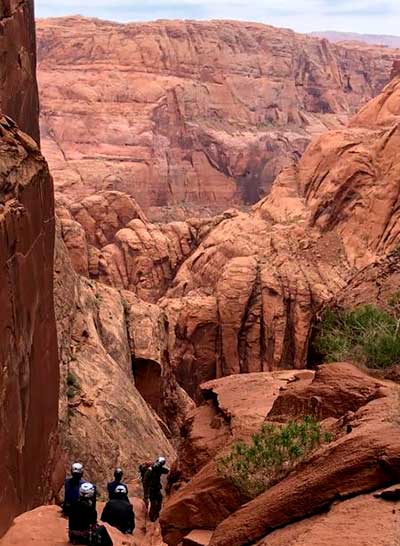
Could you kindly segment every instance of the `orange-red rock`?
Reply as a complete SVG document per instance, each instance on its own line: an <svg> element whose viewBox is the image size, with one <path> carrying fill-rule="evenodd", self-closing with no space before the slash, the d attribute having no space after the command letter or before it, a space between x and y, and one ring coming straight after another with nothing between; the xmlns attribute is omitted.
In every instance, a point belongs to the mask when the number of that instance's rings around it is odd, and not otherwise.
<svg viewBox="0 0 400 546"><path fill-rule="evenodd" d="M291 419L296 419L306 415L311 415L321 421L329 417L337 418L348 412L354 412L372 400L384 395L383 383L367 375L361 370L347 363L335 363L327 365L319 366L315 372L315 376L305 380L290 383L275 401L267 417L268 420L286 422Z"/></svg>
<svg viewBox="0 0 400 546"><path fill-rule="evenodd" d="M256 546L320 546L325 543L334 546L393 546L398 539L398 528L400 521L400 513L396 504L383 502L374 498L371 494L357 496L355 499L346 500L333 505L327 513L309 518L276 531L271 534L265 539L259 542Z"/></svg>
<svg viewBox="0 0 400 546"><path fill-rule="evenodd" d="M0 385L0 470L2 477L0 496L0 536L4 533L15 515L46 501L52 494L52 482L54 469L59 458L57 429L59 372L58 367L57 340L53 298L54 212L52 180L46 163L33 139L16 128L0 114L0 360L1 364Z"/></svg>
<svg viewBox="0 0 400 546"><path fill-rule="evenodd" d="M86 468L86 477L96 482L102 493L113 468L121 465L125 470L127 479L133 479L137 474L138 465L145 460L153 459L163 453L171 463L174 458L174 449L165 435L170 433L156 414L147 404L136 387L133 363L135 357L151 357L163 366L163 351L157 354L156 343L162 344L162 330L157 330L157 311L148 306L141 309L141 316L136 318L143 323L143 330L132 331L134 327L127 325L136 320L135 310L116 289L76 276L69 265L67 251L59 240L57 246L55 274L56 309L62 367L61 381L60 428L63 444L70 459L82 460ZM153 339L152 354L145 353L144 342ZM136 483L136 489L140 492L140 484ZM144 327L148 320L149 328Z"/></svg>
<svg viewBox="0 0 400 546"><path fill-rule="evenodd" d="M0 541L1 546L29 546L33 545L48 546L68 546L67 530L68 524L67 519L63 518L59 507L55 506L42 506L32 511L24 514L17 518L8 532ZM143 502L137 498L132 498L136 519L136 527L133 536L124 535L114 528L106 524L107 529L113 541L114 546L165 546L160 535L159 526L148 521L145 516ZM98 503L98 512L99 518L104 504Z"/></svg>
<svg viewBox="0 0 400 546"><path fill-rule="evenodd" d="M0 71L0 110L14 120L21 130L25 131L39 143L39 106L36 76L36 43L34 13L34 0L1 0L0 5L0 54L1 58Z"/></svg>
<svg viewBox="0 0 400 546"><path fill-rule="evenodd" d="M287 159L300 156L312 135L341 126L358 107L377 93L389 79L395 52L381 48L345 47L285 30L259 24L228 21L164 21L123 25L99 20L72 17L38 21L39 74L41 93L43 146L59 190L76 199L107 189L118 190L132 195L147 212L150 206L178 205L218 208L244 203L254 203L264 194Z"/></svg>
<svg viewBox="0 0 400 546"><path fill-rule="evenodd" d="M285 422L308 414L320 419L330 416L330 429L334 434L334 440L320 448L307 460L299 464L292 473L255 499L242 507L222 522L223 512L232 510L234 499L238 500L236 491L216 473L214 463L209 463L198 472L185 487L173 494L162 514L161 521L164 539L170 545L176 545L192 530L211 530L220 521L210 543L211 545L242 546L250 541L254 542L278 529L326 509L336 501L381 487L388 483L396 483L399 479L400 444L397 440L399 424L394 416L398 413L394 403L399 394L399 387L395 384L374 379L349 364L334 364L321 367L313 379L313 372L300 372L297 381L293 381L282 387L278 397L270 399L279 410L286 408L286 413L280 412L280 421ZM242 402L234 404L235 395L232 400L233 406L238 412L253 400L252 391L243 389ZM290 406L295 396L299 399L302 392L303 402L311 402ZM294 526L293 534L290 526L284 537L289 538L296 535ZM345 509L337 509L339 522L342 514L347 514ZM218 499L218 503L210 511L211 499ZM311 407L313 399L319 400L319 408ZM273 419L277 417L272 410L266 419ZM336 408L333 401L339 383ZM219 444L219 453L224 453L225 445ZM227 378L214 383L223 385ZM379 520L375 519L373 524L379 527ZM343 515L342 526L348 520ZM261 374L252 374L255 378ZM214 426L210 420L209 427Z"/></svg>
<svg viewBox="0 0 400 546"><path fill-rule="evenodd" d="M398 186L400 163L397 151L400 143L398 100L400 81L398 77L353 120L349 128L328 133L312 143L298 164L284 170L276 181L270 195L254 207L250 214L241 213L220 223L212 230L180 268L169 291L161 303L173 328L169 341L172 364L182 385L194 392L193 376L199 383L211 377L243 372L281 368L304 367L307 359L308 341L315 314L323 303L338 295L359 271L395 251L399 241Z"/></svg>
<svg viewBox="0 0 400 546"><path fill-rule="evenodd" d="M288 476L230 516L218 526L210 542L211 546L242 546L268 535L277 529L328 508L335 501L378 489L388 483L396 483L399 479L400 445L397 439L399 426L394 416L397 411L392 404L399 394L396 384L382 383L374 398L365 397L365 404L357 409L358 401L354 398L354 412L349 412L349 408L345 408L343 418L337 423L340 427L333 442L322 447L307 461L301 464ZM365 375L359 374L359 389L365 384L367 391L371 380ZM321 391L321 400L324 400L324 387ZM328 374L326 381L328 386L330 382ZM343 383L347 381L343 373ZM324 381L321 377L321 387ZM367 529L364 536L368 536Z"/></svg>
<svg viewBox="0 0 400 546"><path fill-rule="evenodd" d="M253 373L234 375L204 383L201 387L202 400L199 406L189 412L181 430L181 440L178 451L176 464L172 470L169 480L169 486L176 488L176 482L187 481L216 455L220 451L237 439L246 440L259 430L280 392L280 389L293 382L297 383L303 377L313 377L313 371L283 371L268 373Z"/></svg>

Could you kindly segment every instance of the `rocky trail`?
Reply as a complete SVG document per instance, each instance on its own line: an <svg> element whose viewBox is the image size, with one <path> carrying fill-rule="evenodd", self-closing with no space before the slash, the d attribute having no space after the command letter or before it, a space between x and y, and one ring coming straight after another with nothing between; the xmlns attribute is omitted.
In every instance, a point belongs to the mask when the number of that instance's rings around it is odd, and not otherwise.
<svg viewBox="0 0 400 546"><path fill-rule="evenodd" d="M379 307L379 332L389 332L377 352L393 347L398 337L400 215L400 75L396 49L349 44L338 44L252 23L178 21L123 25L78 17L37 21L38 69L42 107L40 148L33 0L0 1L0 48L2 55L0 95L0 471L4 479L0 491L0 546L66 546L66 522L56 504L69 460L82 460L86 479L96 482L101 493L114 467L122 466L130 485L137 523L133 538L109 528L116 546L399 546L400 505L393 497L400 486L400 412L399 360L395 345L386 369L373 369L357 358L330 359L314 345L326 310L343 313L367 304ZM315 438L300 449L285 439L289 459L272 460L275 472L262 489L246 490L251 474L240 481L225 471L223 462L251 451L250 469L262 434L285 433L304 421ZM171 465L163 511L156 525L147 520L136 477L139 463L163 455ZM379 335L362 342L376 349ZM265 479L259 467L254 471L259 482ZM378 495L389 487L388 501Z"/></svg>

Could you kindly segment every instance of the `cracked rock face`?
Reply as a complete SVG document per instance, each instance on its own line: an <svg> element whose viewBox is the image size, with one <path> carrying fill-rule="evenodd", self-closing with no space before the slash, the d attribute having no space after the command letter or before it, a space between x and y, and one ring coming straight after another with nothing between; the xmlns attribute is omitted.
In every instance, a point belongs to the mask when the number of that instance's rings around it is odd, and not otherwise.
<svg viewBox="0 0 400 546"><path fill-rule="evenodd" d="M165 423L169 404L173 405L175 397L183 413L184 409L183 399L174 389L174 384L170 379L163 398L165 404L151 409L151 401L144 398L148 392L146 386L158 376L151 375L147 384L142 376L136 385L136 363L138 359L151 360L160 370L158 379L160 391L165 381L163 348L165 333L162 316L159 309L149 304L141 303L130 293L121 293L115 289L77 276L72 270L67 252L62 242L59 238L56 247L55 282L55 296L61 365L60 430L63 445L70 459L77 459L83 462L86 468L85 477L99 484L100 492L104 493L102 486L109 480L111 469L122 465L127 480L135 481L138 465L145 460L152 460L162 454L171 461L174 457L174 450L166 435L171 436L171 431ZM175 410L175 423L179 423L179 411ZM140 493L140 485L136 482L133 489Z"/></svg>
<svg viewBox="0 0 400 546"><path fill-rule="evenodd" d="M148 221L135 206L132 210L133 219L123 226L121 213L102 216L103 230L95 219L98 208L89 206L93 199L85 200L85 215L74 213L76 205L68 205L63 215L64 237L71 253L85 261L84 269L92 278L123 289L128 289L141 298L161 307L168 320L167 348L171 367L180 384L195 400L198 396L200 383L225 375L289 368L303 368L307 362L309 340L315 315L324 303L337 297L365 271L382 268L381 261L396 262L396 250L399 238L398 190L399 168L399 78L395 78L378 97L369 103L354 117L346 128L329 132L313 141L300 161L285 168L275 182L270 195L253 207L250 213L230 210L211 219L155 224ZM117 202L121 204L132 199L122 193ZM95 197L103 200L109 192Z"/></svg>
<svg viewBox="0 0 400 546"><path fill-rule="evenodd" d="M63 194L78 200L101 190L117 190L134 197L145 212L160 216L153 208L171 206L180 211L203 213L206 206L212 211L219 211L228 206L253 204L268 192L275 177L288 160L300 157L312 136L330 128L341 127L358 108L377 93L389 79L395 53L387 48L333 45L327 41L264 25L234 22L163 22L122 25L115 23L73 17L38 21L39 78L41 93L41 117L43 146L58 188Z"/></svg>
<svg viewBox="0 0 400 546"><path fill-rule="evenodd" d="M57 418L59 377L56 328L53 299L54 218L53 183L47 165L34 140L39 141L38 99L35 73L36 55L33 10L33 0L2 0L0 4L0 275L0 468L2 479L0 498L0 537L4 534L15 515L49 500L61 484L63 459L58 449Z"/></svg>
<svg viewBox="0 0 400 546"><path fill-rule="evenodd" d="M36 76L36 45L33 0L1 0L0 5L0 54L1 58L0 73L0 110L14 120L20 128L39 142L39 107Z"/></svg>
<svg viewBox="0 0 400 546"><path fill-rule="evenodd" d="M0 522L0 537L16 515L46 501L51 496L54 468L59 459L57 428L58 385L59 378L56 329L53 300L54 213L52 180L46 163L35 143L29 136L15 128L4 117L0 117L0 341L1 372L0 377L0 471L2 475Z"/></svg>
<svg viewBox="0 0 400 546"><path fill-rule="evenodd" d="M250 542L255 544L296 545L321 544L324 537L332 538L332 544L373 546L375 538L379 537L378 545L390 546L398 521L397 511L365 493L380 489L389 483L397 483L400 477L398 468L400 457L398 405L399 388L397 384L372 378L350 364L338 363L321 366L314 372L306 371L278 373L251 374L217 380L204 385L204 392L215 392L213 419L205 418L205 404L199 405L188 423L188 434L178 459L178 465L191 467L191 460L196 472L189 481L172 494L161 516L161 524L164 540L171 546L175 546L193 533L208 531L209 543L213 546L243 546ZM299 464L296 469L253 500L242 499L231 483L226 482L216 470L215 459L224 454L232 441L238 438L247 439L252 427L259 429L262 419L257 425L255 417L264 403L265 417L268 422L284 423L300 416L311 415L318 419L325 419L322 423L323 429L331 432L333 440L317 449L306 461ZM254 415L247 410L255 399L253 395L256 390L246 388L246 382L255 382L264 394L264 401L257 397L258 406ZM205 437L211 449L206 457L203 449L202 459L196 458L199 452L195 445ZM223 426L217 426L217 416L224 420ZM230 380L237 386L231 390L227 388ZM231 416L231 421L226 421L227 414ZM362 526L369 516L368 525Z"/></svg>

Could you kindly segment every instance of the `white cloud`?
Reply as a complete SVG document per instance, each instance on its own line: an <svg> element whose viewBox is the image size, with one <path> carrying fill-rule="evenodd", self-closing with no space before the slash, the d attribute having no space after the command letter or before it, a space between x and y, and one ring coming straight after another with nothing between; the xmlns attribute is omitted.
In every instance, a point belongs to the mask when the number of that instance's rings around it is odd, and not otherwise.
<svg viewBox="0 0 400 546"><path fill-rule="evenodd" d="M314 30L333 30L380 34L399 34L400 0L295 0L258 0L178 0L113 0L57 0L36 0L36 13L38 17L57 16L71 14L79 14L121 21L148 20L159 18L184 18L201 19L222 18L260 21L278 26L290 27L296 30L306 32Z"/></svg>

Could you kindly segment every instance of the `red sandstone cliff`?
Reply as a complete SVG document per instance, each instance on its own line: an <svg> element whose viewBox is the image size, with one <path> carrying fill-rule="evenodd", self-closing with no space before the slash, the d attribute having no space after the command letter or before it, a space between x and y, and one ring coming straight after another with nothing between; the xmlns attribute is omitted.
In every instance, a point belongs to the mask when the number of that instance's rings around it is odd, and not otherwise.
<svg viewBox="0 0 400 546"><path fill-rule="evenodd" d="M340 127L358 107L377 93L389 79L393 52L380 48L351 48L334 45L327 41L264 25L226 21L202 22L162 22L125 25L76 17L38 21L39 78L41 94L43 146L59 191L75 200L103 190L117 190L132 195L148 213L150 207L171 205L192 210L208 206L214 211L234 204L252 204L269 191L272 182L287 160L301 155L312 136L331 128Z"/></svg>
<svg viewBox="0 0 400 546"><path fill-rule="evenodd" d="M53 299L54 208L52 180L46 163L33 140L17 128L13 120L0 115L0 367L0 470L2 477L0 496L0 536L4 533L14 516L48 500L51 490L55 465L61 459L57 450L58 366L57 341ZM38 140L38 102L35 73L35 40L32 1L2 1L0 5L0 49L2 60L0 70L0 108Z"/></svg>
<svg viewBox="0 0 400 546"><path fill-rule="evenodd" d="M14 120L22 130L31 135L39 143L39 107L36 77L36 45L33 0L1 0L0 5L0 29L1 33L0 46L1 63L0 68L0 110Z"/></svg>
<svg viewBox="0 0 400 546"><path fill-rule="evenodd" d="M231 210L210 220L192 220L159 225L150 223L127 195L103 192L78 204L61 208L64 236L79 270L113 286L135 292L140 298L160 305L168 319L168 347L169 361L179 382L191 396L197 396L199 383L233 373L254 372L283 368L303 368L308 362L308 344L316 314L324 303L336 297L361 271L394 252L399 239L398 196L399 164L397 151L399 143L399 78L395 78L383 92L361 109L346 128L330 132L314 140L300 161L286 168L277 179L269 196L255 206L251 214Z"/></svg>

